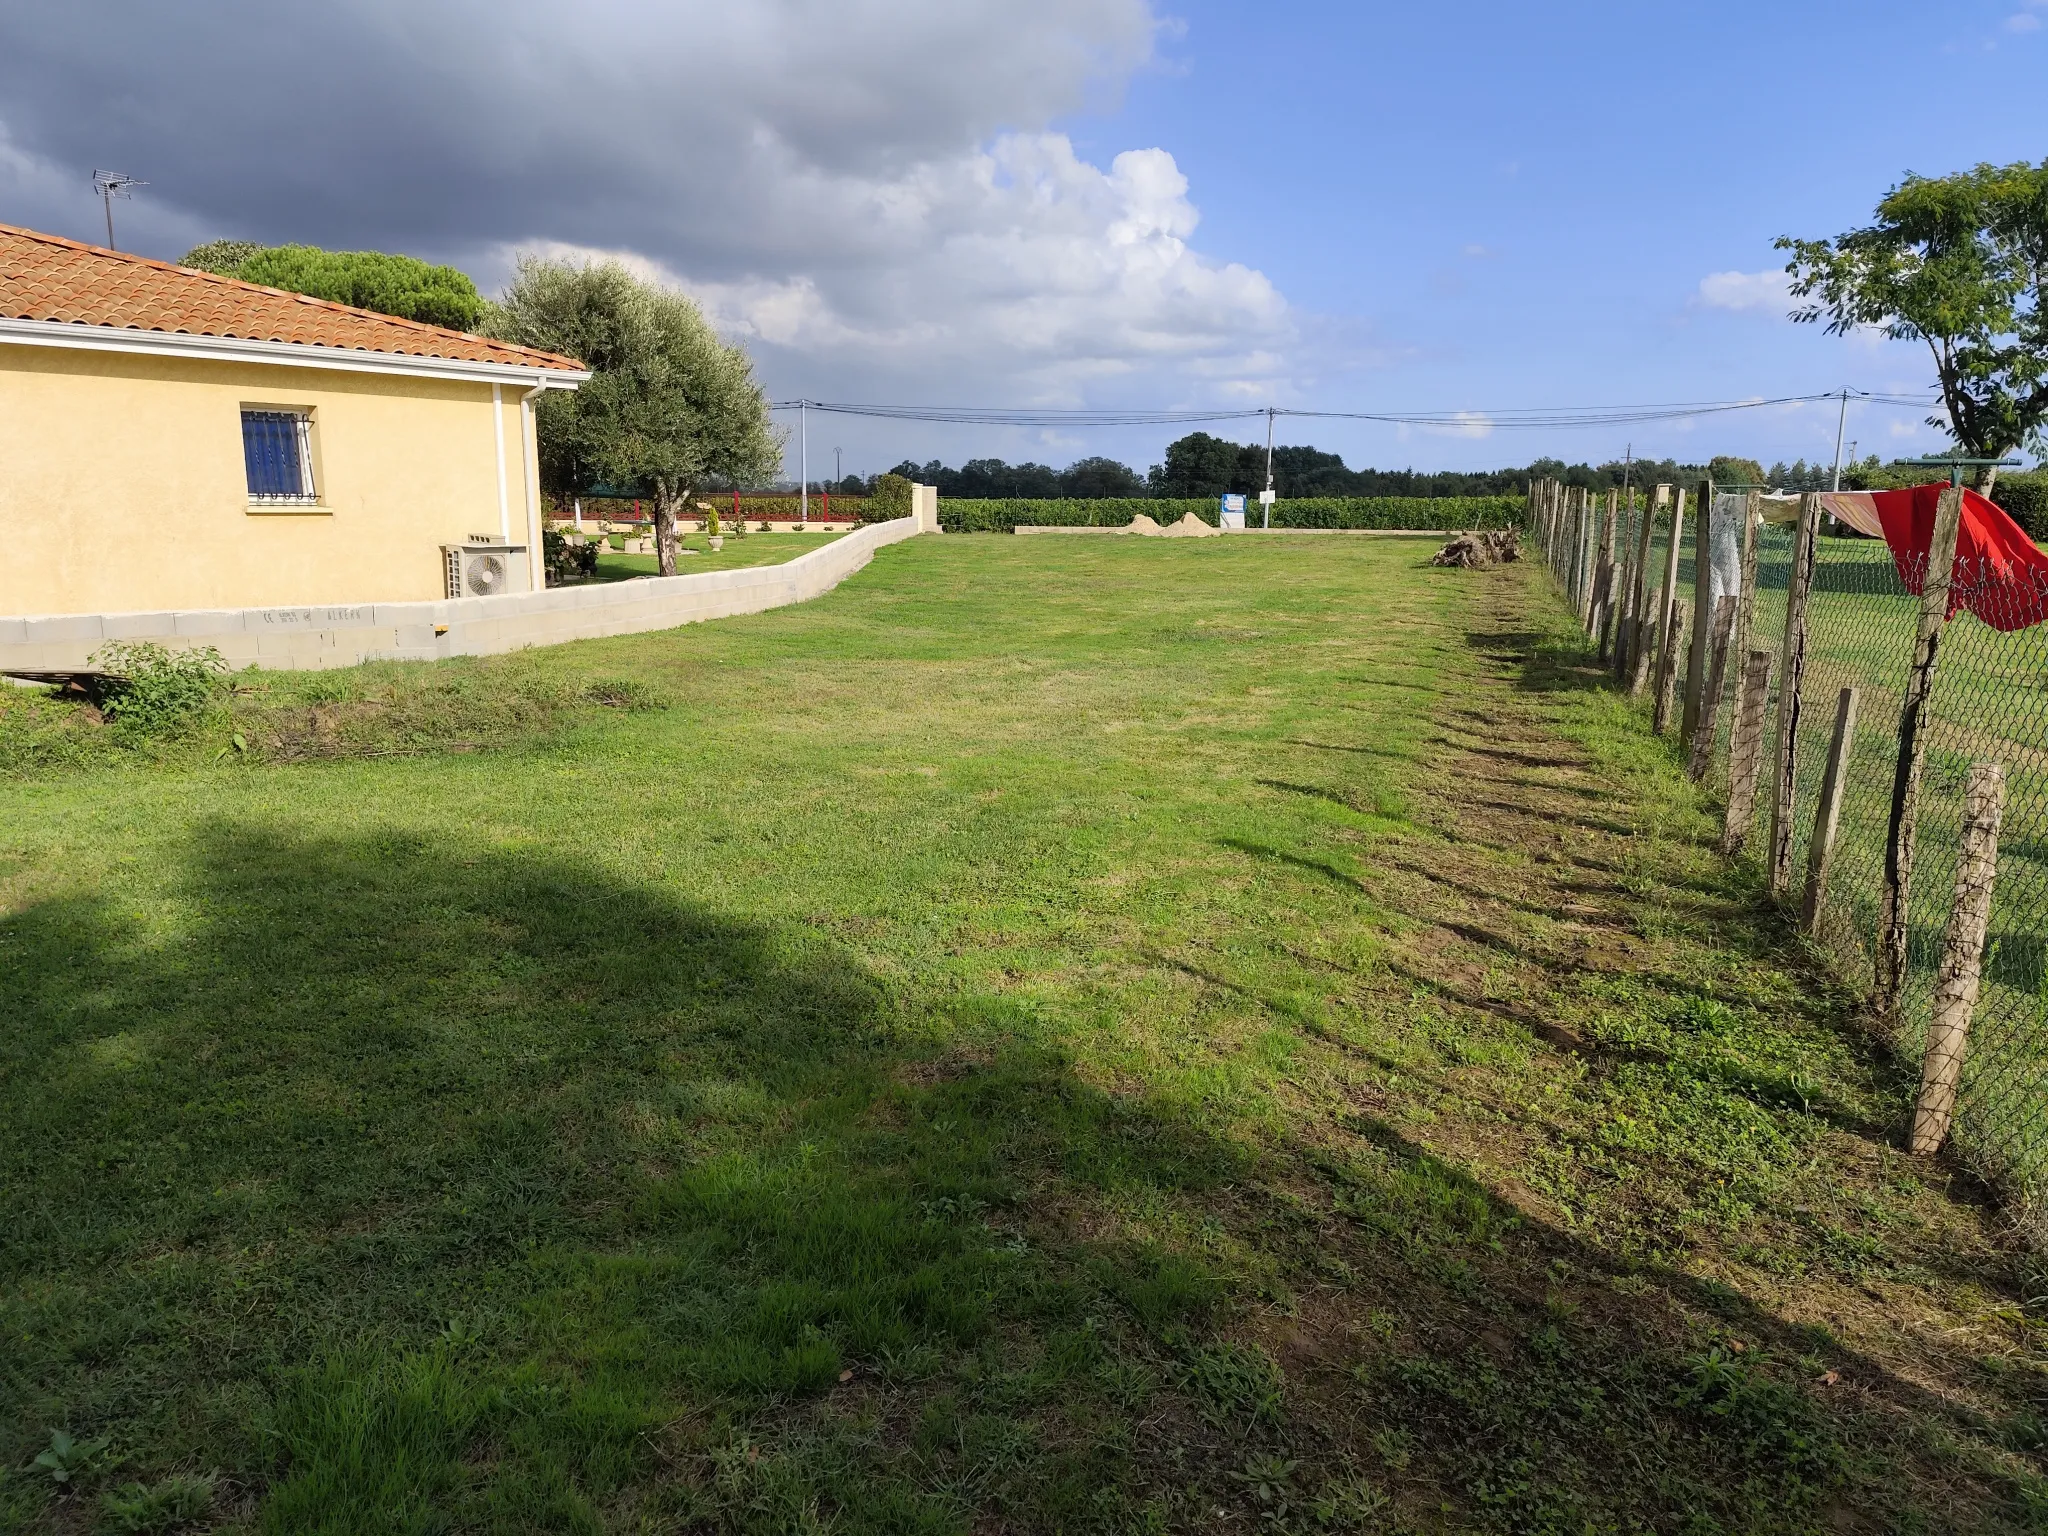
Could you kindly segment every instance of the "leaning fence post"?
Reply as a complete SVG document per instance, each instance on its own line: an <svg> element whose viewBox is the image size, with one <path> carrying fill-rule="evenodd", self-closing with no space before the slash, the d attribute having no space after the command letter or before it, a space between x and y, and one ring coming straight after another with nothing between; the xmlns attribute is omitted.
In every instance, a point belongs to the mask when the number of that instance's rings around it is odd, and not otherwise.
<svg viewBox="0 0 2048 1536"><path fill-rule="evenodd" d="M1746 842L1754 816L1755 796L1762 755L1763 719L1767 700L1773 659L1769 651L1759 649L1748 652L1739 688L1736 714L1731 733L1730 778L1721 849L1730 856L1740 851Z"/></svg>
<svg viewBox="0 0 2048 1536"><path fill-rule="evenodd" d="M1689 745L1698 722L1709 659L1710 633L1714 617L1711 552L1713 524L1713 488L1711 479L1701 482L1695 511L1693 631L1688 656L1680 734L1681 745Z"/></svg>
<svg viewBox="0 0 2048 1536"><path fill-rule="evenodd" d="M1784 895L1789 885L1793 844L1798 736L1803 700L1803 679L1806 643L1806 609L1812 581L1821 502L1817 493L1806 493L1802 498L1792 573L1788 584L1786 617L1781 660L1767 882L1772 896Z"/></svg>
<svg viewBox="0 0 2048 1536"><path fill-rule="evenodd" d="M1919 789L1925 754L1923 725L1937 670L1940 645L1947 622L1955 556L1960 529L1962 500L1961 488L1943 489L1938 504L1925 571L1914 653L1902 704L1898 751L1890 809L1880 907L1880 929L1874 966L1877 1002L1886 1013L1895 1010L1906 979L1909 904Z"/></svg>
<svg viewBox="0 0 2048 1536"><path fill-rule="evenodd" d="M1695 784L1704 780L1711 766L1716 739L1720 701L1726 685L1726 672L1735 617L1739 599L1733 593L1723 595L1714 605L1710 665L1691 744L1688 772Z"/></svg>
<svg viewBox="0 0 2048 1536"><path fill-rule="evenodd" d="M1972 763L1966 784L1959 859L1951 908L1934 985L1921 1088L1916 1104L1909 1145L1914 1154L1932 1153L1945 1141L1954 1115L1971 1020L1980 989L1982 962L1995 878L2004 783L2002 767L1993 761Z"/></svg>
<svg viewBox="0 0 2048 1536"><path fill-rule="evenodd" d="M1842 688L1809 846L1805 884L1799 926L1810 936L1817 934L1825 901L1829 868L1838 826L1849 758L1852 752L1857 719L1859 692L1854 686Z"/></svg>

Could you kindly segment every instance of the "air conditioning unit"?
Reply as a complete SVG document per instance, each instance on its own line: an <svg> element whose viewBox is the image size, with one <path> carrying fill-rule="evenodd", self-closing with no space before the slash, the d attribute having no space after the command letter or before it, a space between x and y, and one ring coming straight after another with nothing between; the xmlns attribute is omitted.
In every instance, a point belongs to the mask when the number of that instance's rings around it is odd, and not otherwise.
<svg viewBox="0 0 2048 1536"><path fill-rule="evenodd" d="M484 536L471 536L463 545L442 545L446 593L449 599L500 595L531 590L527 547Z"/></svg>

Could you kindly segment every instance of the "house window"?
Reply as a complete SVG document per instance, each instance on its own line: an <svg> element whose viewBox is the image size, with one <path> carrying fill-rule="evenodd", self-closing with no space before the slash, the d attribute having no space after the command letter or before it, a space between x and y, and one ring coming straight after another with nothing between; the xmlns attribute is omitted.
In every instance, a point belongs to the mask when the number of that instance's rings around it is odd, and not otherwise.
<svg viewBox="0 0 2048 1536"><path fill-rule="evenodd" d="M300 411L244 409L241 414L249 500L253 503L313 503L317 501L312 462L310 416Z"/></svg>

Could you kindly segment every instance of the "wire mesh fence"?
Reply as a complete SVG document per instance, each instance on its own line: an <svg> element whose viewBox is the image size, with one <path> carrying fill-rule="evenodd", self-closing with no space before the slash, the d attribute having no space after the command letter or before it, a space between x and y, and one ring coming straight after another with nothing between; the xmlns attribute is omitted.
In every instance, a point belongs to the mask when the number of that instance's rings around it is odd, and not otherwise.
<svg viewBox="0 0 2048 1536"><path fill-rule="evenodd" d="M1531 490L1530 538L1625 688L1642 675L1627 663L1667 618L1666 602L1694 599L1685 637L1708 625L1682 721L1675 710L1670 729L1710 733L1688 756L1725 806L1734 774L1743 661L1761 652L1770 680L1762 711L1757 791L1747 816L1735 811L1729 841L1762 866L1777 895L1870 1002L1869 1017L1904 1061L1921 1062L1941 980L1973 764L1998 763L2004 772L2003 822L1996 841L1996 878L1952 1131L1955 1146L2008 1197L2037 1243L2048 1234L2048 875L2048 626L2011 609L2015 592L1995 571L1955 564L1954 616L1933 626L1938 637L1910 751L1903 732L1923 628L1924 555L1896 560L1888 543L1833 524L1809 501L1706 492L1685 508L1675 568L1669 562L1671 522L1684 497L1594 498L1541 482ZM1837 721L1853 688L1854 724L1834 773L1834 834L1819 833ZM1713 600L1724 594L1723 565L1735 572L1724 659L1716 667ZM1902 935L1904 962L1894 986L1886 983L1887 939ZM1916 794L1907 802L1902 757L1920 763ZM1817 834L1825 845L1817 895L1809 895ZM1810 578L1800 579L1802 519L1811 539ZM1904 889L1894 919L1887 867Z"/></svg>

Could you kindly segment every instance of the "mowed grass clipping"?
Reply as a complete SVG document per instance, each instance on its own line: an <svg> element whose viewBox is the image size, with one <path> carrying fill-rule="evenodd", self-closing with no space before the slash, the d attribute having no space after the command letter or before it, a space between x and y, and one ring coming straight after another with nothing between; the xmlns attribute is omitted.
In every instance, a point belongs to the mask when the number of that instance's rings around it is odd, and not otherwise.
<svg viewBox="0 0 2048 1536"><path fill-rule="evenodd" d="M826 599L754 618L535 652L457 670L486 750L269 762L191 754L0 783L0 1524L25 1530L215 1527L264 1531L2026 1531L2048 1506L2040 1321L2022 1260L1966 1185L1889 1150L1905 1083L1708 844L1714 823L1634 711L1599 689L1535 571L1435 572L1414 540L1071 541L952 537L898 545ZM538 711L484 730L494 683L511 699L629 699L634 707ZM56 1432L107 1442L64 1483L33 1461ZM374 671L374 687L430 700L435 668Z"/></svg>

